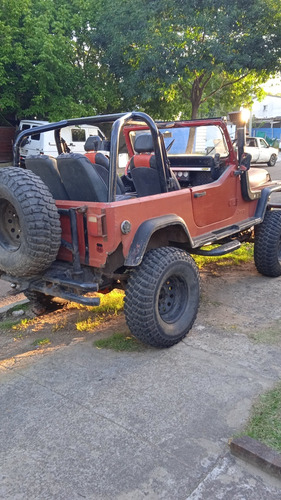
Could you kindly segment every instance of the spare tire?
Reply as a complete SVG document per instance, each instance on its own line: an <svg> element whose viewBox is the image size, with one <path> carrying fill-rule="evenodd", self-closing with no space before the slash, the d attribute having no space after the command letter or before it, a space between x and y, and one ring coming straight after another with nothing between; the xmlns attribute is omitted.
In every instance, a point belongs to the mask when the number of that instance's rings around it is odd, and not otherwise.
<svg viewBox="0 0 281 500"><path fill-rule="evenodd" d="M51 194L47 187L38 176L27 170L15 167L0 168L0 269L13 276L33 276L47 269L56 258L61 242L61 230L59 214Z"/></svg>

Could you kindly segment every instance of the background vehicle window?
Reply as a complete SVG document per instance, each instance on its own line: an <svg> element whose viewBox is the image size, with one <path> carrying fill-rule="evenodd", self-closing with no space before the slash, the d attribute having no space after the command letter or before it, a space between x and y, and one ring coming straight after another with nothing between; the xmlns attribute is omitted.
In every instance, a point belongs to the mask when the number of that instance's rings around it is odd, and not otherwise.
<svg viewBox="0 0 281 500"><path fill-rule="evenodd" d="M260 144L262 148L267 148L268 146L265 140L264 139L260 139Z"/></svg>
<svg viewBox="0 0 281 500"><path fill-rule="evenodd" d="M35 134L31 136L32 141L33 140L38 141L40 140L40 133L36 134ZM31 128L35 128L37 127L33 127Z"/></svg>
<svg viewBox="0 0 281 500"><path fill-rule="evenodd" d="M86 134L84 129L73 129L71 130L72 140L74 142L85 142L86 140Z"/></svg>

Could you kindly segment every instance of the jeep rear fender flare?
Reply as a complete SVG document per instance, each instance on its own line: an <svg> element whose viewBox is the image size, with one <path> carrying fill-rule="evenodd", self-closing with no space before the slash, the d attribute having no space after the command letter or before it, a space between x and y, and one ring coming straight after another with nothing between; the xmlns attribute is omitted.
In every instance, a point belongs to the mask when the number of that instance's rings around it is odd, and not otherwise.
<svg viewBox="0 0 281 500"><path fill-rule="evenodd" d="M136 232L134 237L128 254L125 260L124 264L127 266L133 267L137 266L141 263L152 235L156 232L161 229L168 228L171 226L180 226L186 235L187 243L192 247L192 240L189 233L188 229L183 219L175 214L168 214L163 216L157 217L144 221L139 227Z"/></svg>

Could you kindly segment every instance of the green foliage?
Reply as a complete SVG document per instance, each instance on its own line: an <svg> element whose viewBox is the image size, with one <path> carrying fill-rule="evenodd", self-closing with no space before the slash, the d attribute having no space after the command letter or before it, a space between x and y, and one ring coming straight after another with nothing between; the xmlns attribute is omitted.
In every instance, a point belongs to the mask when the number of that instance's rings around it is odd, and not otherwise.
<svg viewBox="0 0 281 500"><path fill-rule="evenodd" d="M6 330L15 329L15 328L20 322L20 320L6 319L8 320L1 321L0 324L0 330Z"/></svg>
<svg viewBox="0 0 281 500"><path fill-rule="evenodd" d="M15 113L18 118L33 117L55 120L110 110L112 106L118 106L118 89L114 79L106 67L100 64L96 47L90 42L88 14L91 10L91 2L86 0L82 2L70 2L54 0L35 1L23 0L16 2L1 0L0 21L1 54L0 59L0 109L7 113ZM106 87L105 80L111 85Z"/></svg>
<svg viewBox="0 0 281 500"><path fill-rule="evenodd" d="M124 95L131 101L138 103L146 110L165 118L179 116L196 118L200 106L211 98L210 107L205 107L204 114L214 107L215 95L219 100L223 99L230 105L240 105L249 100L244 87L236 85L246 78L250 100L256 94L257 84L279 69L281 52L280 11L277 0L252 0L246 3L241 0L232 2L203 0L186 2L173 0L159 2L146 0L141 3L121 0L116 0L113 7L109 0L104 0L105 10L99 21L101 29L94 32L93 37L102 48L102 57L120 80ZM230 89L234 85L235 99Z"/></svg>
<svg viewBox="0 0 281 500"><path fill-rule="evenodd" d="M112 316L117 315L122 309L123 311L124 303L123 305L124 293L117 289L107 294L97 294L100 298L100 306L83 308L82 309L89 311L84 313L76 324L77 331L90 331L95 329L101 324ZM81 308L81 306L75 306Z"/></svg>
<svg viewBox="0 0 281 500"><path fill-rule="evenodd" d="M0 112L6 116L15 115L19 118L35 117L53 120L75 116L124 110L133 108L147 111L160 118L187 117L200 115L210 115L210 112L225 113L234 107L249 103L258 92L260 82L280 68L281 46L280 18L281 12L278 0L235 0L231 3L224 0L191 0L187 2L180 0L144 0L137 2L130 0L74 0L70 3L66 0L0 0Z"/></svg>
<svg viewBox="0 0 281 500"><path fill-rule="evenodd" d="M35 342L32 342L32 345L36 347L40 347L50 344L51 342L49 338L43 338L41 339L37 339L33 341Z"/></svg>
<svg viewBox="0 0 281 500"><path fill-rule="evenodd" d="M245 430L245 434L253 438L262 442L268 446L273 448L276 450L281 452L281 384L279 383L274 389L261 396L253 409L251 418Z"/></svg>
<svg viewBox="0 0 281 500"><path fill-rule="evenodd" d="M207 265L213 263L215 263L220 266L227 265L237 265L253 261L253 257L254 249L252 243L243 243L240 248L231 253L222 256L214 257L195 255L193 257L200 270ZM214 248L214 244L210 246L205 248L208 249Z"/></svg>
<svg viewBox="0 0 281 500"><path fill-rule="evenodd" d="M94 342L95 346L100 349L111 349L118 352L123 351L139 351L147 348L134 337L130 335L122 333L116 332L111 336L107 338L98 340Z"/></svg>

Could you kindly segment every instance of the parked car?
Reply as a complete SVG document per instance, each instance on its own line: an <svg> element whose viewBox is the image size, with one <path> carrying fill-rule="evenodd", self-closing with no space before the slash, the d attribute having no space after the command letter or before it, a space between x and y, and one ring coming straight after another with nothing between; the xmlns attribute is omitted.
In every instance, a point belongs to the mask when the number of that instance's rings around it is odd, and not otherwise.
<svg viewBox="0 0 281 500"><path fill-rule="evenodd" d="M245 152L251 155L251 163L254 164L260 163L264 164L265 163L269 166L274 166L277 160L278 156L278 149L273 147L268 144L264 138L256 137L246 137L246 144L244 148ZM236 141L234 141L235 146Z"/></svg>

